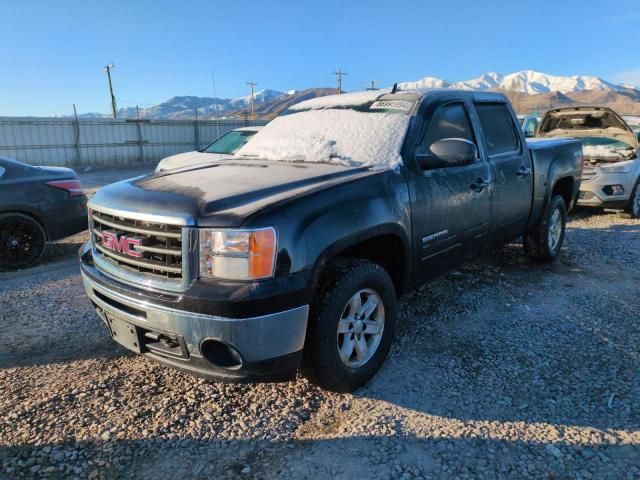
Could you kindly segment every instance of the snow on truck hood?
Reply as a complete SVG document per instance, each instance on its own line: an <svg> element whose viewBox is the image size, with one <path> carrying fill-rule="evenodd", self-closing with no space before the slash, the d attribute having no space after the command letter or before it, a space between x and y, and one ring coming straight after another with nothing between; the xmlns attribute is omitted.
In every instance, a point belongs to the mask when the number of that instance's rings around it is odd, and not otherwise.
<svg viewBox="0 0 640 480"><path fill-rule="evenodd" d="M348 166L372 167L376 169L397 168L401 162L400 150L411 118L410 114L415 103L407 100L379 100L386 92L374 91L330 96L309 100L295 105L267 125L238 151L236 155L277 161L327 163Z"/></svg>

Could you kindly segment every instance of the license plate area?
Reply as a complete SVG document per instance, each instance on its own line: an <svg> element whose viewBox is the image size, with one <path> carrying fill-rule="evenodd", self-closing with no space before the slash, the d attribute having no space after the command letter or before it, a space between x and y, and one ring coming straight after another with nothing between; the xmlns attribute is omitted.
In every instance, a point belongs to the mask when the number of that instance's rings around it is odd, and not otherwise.
<svg viewBox="0 0 640 480"><path fill-rule="evenodd" d="M137 353L141 353L141 350L139 338L136 326L110 314L106 314L108 326L110 330L112 338L127 349Z"/></svg>

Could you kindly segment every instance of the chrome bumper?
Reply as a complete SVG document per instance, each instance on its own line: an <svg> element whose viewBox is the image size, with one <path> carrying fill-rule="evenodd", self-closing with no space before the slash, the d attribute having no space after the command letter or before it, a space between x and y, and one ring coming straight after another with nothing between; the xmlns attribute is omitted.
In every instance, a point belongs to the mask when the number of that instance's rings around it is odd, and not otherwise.
<svg viewBox="0 0 640 480"><path fill-rule="evenodd" d="M190 356L203 360L200 346L204 340L212 339L226 343L238 351L244 363L254 363L281 357L301 351L304 345L309 308L307 305L276 313L250 318L235 319L194 313L132 300L101 285L82 272L83 283L87 294L96 306L105 312L142 328L177 335L183 337Z"/></svg>

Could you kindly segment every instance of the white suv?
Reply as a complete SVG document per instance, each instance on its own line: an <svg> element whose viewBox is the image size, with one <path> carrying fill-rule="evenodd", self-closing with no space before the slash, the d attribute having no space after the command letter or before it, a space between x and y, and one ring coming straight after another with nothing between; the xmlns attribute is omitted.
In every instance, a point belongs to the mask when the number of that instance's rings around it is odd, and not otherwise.
<svg viewBox="0 0 640 480"><path fill-rule="evenodd" d="M186 152L170 156L163 159L158 163L155 171L157 172L217 161L221 159L232 155L244 145L263 127L259 126L254 126L235 129L227 132L215 140L202 150Z"/></svg>
<svg viewBox="0 0 640 480"><path fill-rule="evenodd" d="M584 166L581 183L578 205L619 210L624 210L636 219L640 217L640 132L634 131L624 119L608 107L583 106L561 108L548 111L543 119L538 132L539 137L575 137L583 143Z"/></svg>

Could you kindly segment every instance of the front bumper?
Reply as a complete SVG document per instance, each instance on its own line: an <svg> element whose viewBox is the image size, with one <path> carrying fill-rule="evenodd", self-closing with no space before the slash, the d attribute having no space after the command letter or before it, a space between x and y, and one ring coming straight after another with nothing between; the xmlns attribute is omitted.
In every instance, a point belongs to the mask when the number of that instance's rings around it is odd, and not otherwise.
<svg viewBox="0 0 640 480"><path fill-rule="evenodd" d="M282 311L246 318L232 318L191 312L154 304L152 298L145 300L118 292L109 287L113 280L106 277L92 265L81 263L81 271L85 290L105 324L114 332L113 320L119 325L126 325L133 340L124 346L166 365L203 377L218 380L250 380L290 378L300 364L305 338L309 305L304 305ZM231 352L233 358L229 361L229 355L220 355L221 351Z"/></svg>
<svg viewBox="0 0 640 480"><path fill-rule="evenodd" d="M631 173L624 173L616 174L610 173L604 174L600 173L590 181L582 183L580 187L580 191L577 204L580 206L597 207L617 209L622 209L627 206L636 180ZM612 185L622 185L624 192L622 195L607 195L603 188Z"/></svg>

